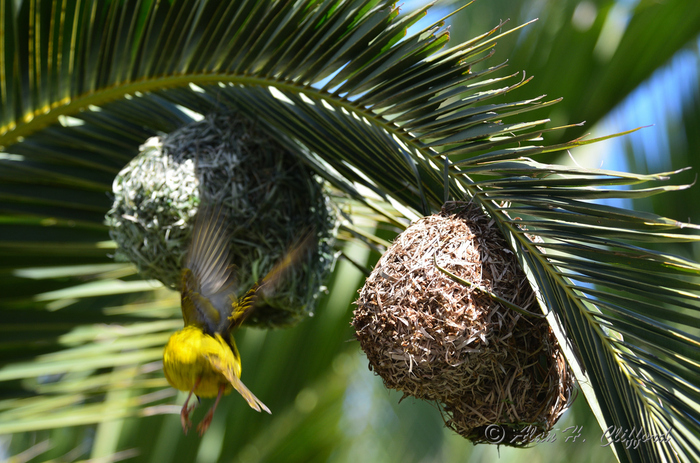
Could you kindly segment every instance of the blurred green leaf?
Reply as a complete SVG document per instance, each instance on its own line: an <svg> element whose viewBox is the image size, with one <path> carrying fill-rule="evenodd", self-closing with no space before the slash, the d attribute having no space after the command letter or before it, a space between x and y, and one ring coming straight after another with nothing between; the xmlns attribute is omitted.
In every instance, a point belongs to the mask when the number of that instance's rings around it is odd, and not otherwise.
<svg viewBox="0 0 700 463"><path fill-rule="evenodd" d="M4 432L41 429L99 423L93 456L105 456L136 447L144 461L241 459L303 461L337 459L351 437L341 427L354 370L340 366L350 351L349 304L362 277L348 261L366 267L367 255L351 255L337 267L330 296L314 318L287 332L246 331L240 342L247 384L273 409L273 417L254 415L238 400L227 398L204 440L182 435L172 407L158 369L159 345L180 322L176 296L125 274L88 273L88 266L109 265L114 247L102 222L113 177L148 137L173 130L208 112L238 110L253 118L330 183L340 197L359 206L347 214L341 238L366 242L379 251L414 217L435 211L449 198L474 200L494 219L523 266L566 352L602 428L640 429L657 436L672 428L671 443L645 442L635 449L617 441L613 447L620 461L697 460L700 391L693 386L700 349L697 335L699 264L651 246L660 243L698 243L697 225L593 203L591 199L648 197L689 187L676 180L678 172L646 175L559 166L533 159L588 143L585 139L562 142L582 133L580 125L545 128L547 120L527 113L557 107L595 121L699 30L694 8L681 0L664 4L643 0L630 13L628 25L614 47L598 38L617 31L613 2L544 2L544 13L561 19L525 29L510 55L532 73L540 61L551 61L570 74L545 73L541 80L499 75L499 65L480 69L495 44L517 36L497 27L442 52L448 37L441 20L406 38L406 29L425 13L400 15L388 1L372 0L277 2L251 1L100 2L0 1L0 105L0 179L0 255L7 278L0 281L11 308L3 309L12 341L2 345L4 418L18 414ZM539 85L565 101L561 106L537 97ZM578 8L590 3L596 11L586 30ZM690 7L685 15L670 7L678 3ZM76 265L75 274L55 268Z"/></svg>

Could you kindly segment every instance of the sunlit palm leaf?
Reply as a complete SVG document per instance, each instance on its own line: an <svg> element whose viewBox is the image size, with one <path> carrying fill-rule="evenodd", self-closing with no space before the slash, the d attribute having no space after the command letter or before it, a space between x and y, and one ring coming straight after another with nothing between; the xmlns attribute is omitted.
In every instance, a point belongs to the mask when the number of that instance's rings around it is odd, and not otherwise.
<svg viewBox="0 0 700 463"><path fill-rule="evenodd" d="M587 121L586 127L573 126L565 131L552 135L553 139L563 139L580 136L588 130L682 48L693 45L700 33L700 10L694 0L669 0L662 2L651 0L630 1L607 0L583 1L577 0L553 0L514 2L507 0L491 0L487 2L479 2L454 17L452 32L457 41L467 39L484 24L491 24L508 18L516 24L538 18L538 25L498 42L498 55L507 60L512 69L524 69L535 78L532 84L514 93L514 98L524 98L542 93L564 98L565 105L554 107L547 112L556 124L571 121ZM447 1L458 6L463 2ZM658 119L643 123L659 123Z"/></svg>
<svg viewBox="0 0 700 463"><path fill-rule="evenodd" d="M694 432L700 416L694 404L700 391L694 384L693 366L700 360L700 339L697 335L700 282L698 264L679 257L638 247L638 243L696 241L698 237L678 233L683 225L660 217L593 204L581 200L611 195L611 191L602 189L598 194L589 185L595 176L600 186L623 182L625 175L558 167L559 176L543 178L542 173L552 169L529 162L516 164L518 176L505 183L503 179L479 182L479 195L501 203L488 208L507 217L501 224L512 244L521 247L520 258L531 271L545 305L560 314L585 367L606 421L625 429L643 429L650 435L664 435L670 431L675 436L674 447L679 454L695 455L698 442ZM645 460L658 452L673 460L673 450L646 442L647 450L629 458ZM492 172L513 170L512 162L501 161L489 164ZM655 191L619 190L613 196L630 197ZM542 238L544 243L528 243L522 238L525 233Z"/></svg>
<svg viewBox="0 0 700 463"><path fill-rule="evenodd" d="M692 368L700 359L693 323L697 319L699 266L693 262L640 247L634 243L699 241L688 224L593 204L589 199L644 196L681 188L662 184L666 175L636 175L544 165L526 158L586 143L581 141L549 147L538 145L546 120L502 122L507 118L553 103L538 98L509 103L494 99L525 84L527 80L495 74L499 66L472 73L470 67L488 57L499 28L444 52L447 36L441 21L404 40L405 29L421 17L422 10L403 17L386 1L218 2L214 1L130 2L25 1L17 13L11 0L0 1L5 34L0 39L0 96L3 109L0 131L0 176L3 180L2 252L7 272L29 266L106 263L107 233L100 214L108 208L111 180L147 137L177 128L191 119L189 114L238 109L257 119L340 191L360 201L367 190L404 209L404 216L435 211L447 197L473 199L488 211L505 234L546 307L561 320L574 349L568 360L580 369L589 401L599 405L601 424L660 435L672 428L671 443L645 443L634 449L615 441L618 458L633 461L697 459L698 392ZM76 281L37 280L31 287L16 285L22 275L16 272L2 284L17 306L38 306L26 297L74 285ZM644 187L624 190L602 188L616 185ZM143 339L142 355L150 354L148 339ZM39 184L44 189L29 193L26 186ZM399 219L388 219L395 226L404 225Z"/></svg>

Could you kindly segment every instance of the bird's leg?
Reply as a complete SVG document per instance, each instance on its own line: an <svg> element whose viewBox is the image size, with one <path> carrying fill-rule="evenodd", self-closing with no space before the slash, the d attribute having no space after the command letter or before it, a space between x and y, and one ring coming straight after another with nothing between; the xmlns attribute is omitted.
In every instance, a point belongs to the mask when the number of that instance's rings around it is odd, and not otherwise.
<svg viewBox="0 0 700 463"><path fill-rule="evenodd" d="M225 387L222 383L219 387L218 394L214 404L205 416L198 426L198 431L201 437L205 433L210 425L213 418L213 415L223 394Z"/></svg>
<svg viewBox="0 0 700 463"><path fill-rule="evenodd" d="M190 391L182 408L181 413L181 422L184 433L187 434L191 424L189 416L197 406L198 402L197 402L190 407L187 406L194 392L198 387L201 380L201 377L196 380L194 387Z"/></svg>

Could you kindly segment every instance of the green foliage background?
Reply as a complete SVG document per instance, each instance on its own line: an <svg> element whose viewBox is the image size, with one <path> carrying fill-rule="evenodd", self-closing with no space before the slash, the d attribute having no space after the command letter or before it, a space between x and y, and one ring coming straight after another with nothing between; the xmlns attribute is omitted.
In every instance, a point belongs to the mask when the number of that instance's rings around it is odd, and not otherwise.
<svg viewBox="0 0 700 463"><path fill-rule="evenodd" d="M81 129L69 134L31 124L3 133L27 138L0 153L0 214L3 289L0 352L0 456L15 462L34 461L301 461L502 461L526 459L533 461L615 461L611 448L600 446L601 430L582 396L556 426L557 441L522 450L484 446L474 447L444 427L436 406L408 399L398 404L400 394L388 391L368 369L349 325L353 301L364 276L347 258L340 260L315 316L292 329L273 331L246 329L236 337L243 359L243 380L273 411L272 417L254 413L235 395L223 401L206 436L182 436L178 413L184 397L165 387L157 359L168 335L180 325L178 295L138 278L129 267L109 263L105 256L114 250L100 224L107 195L82 196L80 188L96 192L130 156L104 126L124 120L107 118L88 135L107 141L94 147L109 163L94 163L87 152L73 152L79 163L56 163L55 182L67 186L58 197L50 182L36 172L44 158L51 158L53 147L68 148ZM683 49L698 56L700 10L693 0L641 1L637 2L549 0L522 1L480 0L450 18L451 45L465 42L510 17L510 28L539 16L540 21L498 40L495 57L475 65L475 71L508 60L508 67L489 78L524 70L535 79L490 102L502 103L525 100L543 94L564 99L559 104L537 106L534 113L514 116L516 121L552 118L547 128L586 120L586 124L544 134L547 145L581 137ZM340 181L355 219L343 227L341 249L353 261L371 269L386 242L407 223L404 214L381 202L381 187L368 207ZM109 85L90 104L113 104L114 115L151 111L153 122L148 130L135 123L123 129L133 143L150 135L153 127L167 132L188 120L187 113L172 108L173 100L184 104L198 94L179 94L177 76L162 85L173 88L170 99L141 101L134 97L111 100ZM700 166L697 125L700 103L696 83L694 97L683 105L681 114L668 129L672 147L672 170L692 165L693 172L680 173L678 182L691 183ZM636 208L663 216L699 222L698 187L633 200ZM660 365L682 356L684 380L697 379L698 337L695 312L690 307L665 320L690 332L684 352L663 351L664 339L657 340ZM20 107L48 105L61 89L31 95L32 103L13 107L12 94L43 87L38 79L36 88L15 80L3 95L2 124L21 119ZM301 127L330 130L305 112L300 122L278 119L273 106L240 97L237 104L294 131ZM699 260L696 242L664 244L650 236L646 246ZM619 29L617 46L605 48L600 34L614 32L615 14L627 19ZM686 416L698 417L697 388L690 386L689 401L666 402L689 409ZM341 120L347 131L328 131L323 135L344 143L354 140L352 121ZM596 10L588 29L573 20L583 7ZM5 14L3 50L24 37L22 32L12 35ZM620 457L632 461L653 461L656 455L642 451ZM698 300L692 276L688 276L687 305ZM677 423L697 439L698 422ZM123 2L135 11L148 9L152 2ZM436 179L426 180L426 194L431 204L440 199L431 197ZM539 162L570 162L561 151ZM37 156L16 170L13 156ZM626 146L631 159L641 159L632 141ZM82 266L70 267L65 255L75 256ZM111 75L127 76L132 70L115 68ZM9 0L0 1L0 12L10 11ZM78 187L61 176L84 179ZM99 72L83 62L85 75ZM207 407L202 405L193 419L201 419ZM362 184L350 171L339 174ZM454 9L461 4L439 4L435 7ZM51 2L27 2L47 9ZM241 3L254 12L256 2ZM109 53L129 55L117 47ZM604 149L598 143L586 149ZM397 167L396 177L406 174ZM400 166L395 158L388 165Z"/></svg>

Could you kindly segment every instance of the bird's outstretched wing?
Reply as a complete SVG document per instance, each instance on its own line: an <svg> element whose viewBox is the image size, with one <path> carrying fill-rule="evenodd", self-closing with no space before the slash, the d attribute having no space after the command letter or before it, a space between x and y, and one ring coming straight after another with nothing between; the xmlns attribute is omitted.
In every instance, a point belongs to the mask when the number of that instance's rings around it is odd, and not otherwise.
<svg viewBox="0 0 700 463"><path fill-rule="evenodd" d="M228 332L231 332L240 326L247 317L253 310L257 296L257 292L261 284L255 283L242 297L237 299L233 296L232 301L232 311L229 320Z"/></svg>
<svg viewBox="0 0 700 463"><path fill-rule="evenodd" d="M230 260L230 233L228 229L222 207L201 206L194 223L191 243L182 272L181 285L183 317L186 325L193 324L207 328L209 332L220 331L221 323L229 318L231 313L231 296L235 293L233 272Z"/></svg>
<svg viewBox="0 0 700 463"><path fill-rule="evenodd" d="M284 277L289 269L301 260L303 255L308 251L315 235L315 229L310 229L300 235L301 237L291 246L285 255L266 275L262 280L256 283L240 298L232 301L233 309L229 318L229 323L228 332L231 332L241 325L254 308L257 296L260 291L272 293L277 285Z"/></svg>

